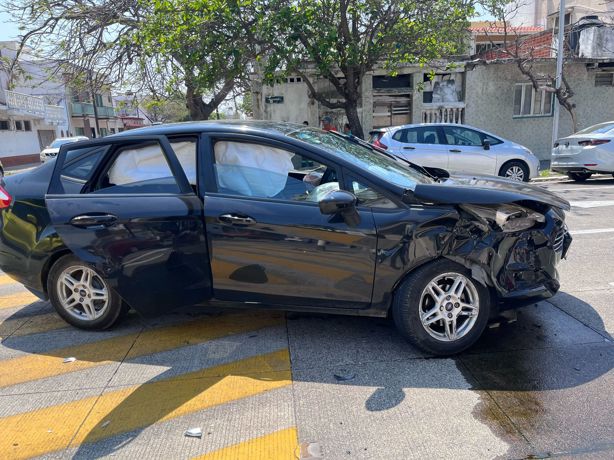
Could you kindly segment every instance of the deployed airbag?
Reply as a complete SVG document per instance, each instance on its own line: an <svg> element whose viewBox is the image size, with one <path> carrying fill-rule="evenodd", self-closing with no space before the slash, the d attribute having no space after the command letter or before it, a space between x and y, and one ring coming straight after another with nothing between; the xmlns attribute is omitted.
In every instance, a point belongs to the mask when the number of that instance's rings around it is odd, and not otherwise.
<svg viewBox="0 0 614 460"><path fill-rule="evenodd" d="M289 172L293 169L292 158L294 154L290 152L272 147L258 144L221 141L216 143L214 147L218 184L221 189L227 189L245 196L273 197L279 193L285 188Z"/></svg>

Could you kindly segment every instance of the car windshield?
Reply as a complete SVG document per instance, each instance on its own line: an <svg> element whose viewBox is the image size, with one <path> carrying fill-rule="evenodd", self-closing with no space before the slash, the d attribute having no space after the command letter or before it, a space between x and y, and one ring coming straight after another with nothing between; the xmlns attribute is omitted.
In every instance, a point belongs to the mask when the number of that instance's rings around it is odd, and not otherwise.
<svg viewBox="0 0 614 460"><path fill-rule="evenodd" d="M608 133L614 130L614 123L610 122L602 123L594 125L578 132L575 134L587 134L591 133L596 134L603 134Z"/></svg>
<svg viewBox="0 0 614 460"><path fill-rule="evenodd" d="M51 143L50 148L58 148L63 145L66 144L70 143L75 142L75 139L56 139Z"/></svg>
<svg viewBox="0 0 614 460"><path fill-rule="evenodd" d="M317 129L308 127L287 133L288 136L322 148L362 169L367 170L380 178L406 189L414 190L417 183L433 183L432 179L407 165L383 153L378 152L370 148L351 141L346 138Z"/></svg>

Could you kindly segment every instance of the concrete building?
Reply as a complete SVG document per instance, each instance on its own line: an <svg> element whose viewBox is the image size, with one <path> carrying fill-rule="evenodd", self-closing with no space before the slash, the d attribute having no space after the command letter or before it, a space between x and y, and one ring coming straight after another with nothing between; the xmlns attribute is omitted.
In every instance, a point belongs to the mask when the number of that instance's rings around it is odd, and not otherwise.
<svg viewBox="0 0 614 460"><path fill-rule="evenodd" d="M36 58L31 49L25 49L21 55L13 73L9 76L9 66L15 57L18 43L14 41L0 42L0 106L0 159L5 166L9 166L34 162L39 160L39 152L56 138L70 134L70 124L67 109L67 95L64 83L52 76L53 63Z"/></svg>
<svg viewBox="0 0 614 460"><path fill-rule="evenodd" d="M509 3L507 7L509 22L514 26L537 26L549 29L554 29L558 24L558 15L560 0L516 0ZM614 15L614 0L565 0L565 25L575 24L583 17L590 15L597 15L603 18Z"/></svg>
<svg viewBox="0 0 614 460"><path fill-rule="evenodd" d="M70 100L69 106L71 118L71 125L75 135L80 135L92 138L102 137L122 131L124 129L124 125L121 119L117 117L111 93L111 87L99 90L93 94L89 91L84 91L70 86L69 90Z"/></svg>

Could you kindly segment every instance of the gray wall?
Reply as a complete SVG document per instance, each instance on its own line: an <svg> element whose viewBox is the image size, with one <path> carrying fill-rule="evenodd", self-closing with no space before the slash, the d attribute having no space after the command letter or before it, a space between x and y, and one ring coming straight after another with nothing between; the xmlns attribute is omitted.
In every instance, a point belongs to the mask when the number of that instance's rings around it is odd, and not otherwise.
<svg viewBox="0 0 614 460"><path fill-rule="evenodd" d="M465 123L478 127L523 145L530 149L542 160L550 160L553 116L513 118L514 84L528 81L517 69L514 63L495 64L481 65L467 71L466 90L466 108ZM579 129L601 122L614 120L614 86L595 86L594 79L595 71L587 69L587 65L583 63L575 63L566 66L566 75L575 94L573 99L575 103ZM561 108L559 128L559 138L572 134L571 118L565 110ZM556 65L552 62L541 65L541 69L554 75Z"/></svg>

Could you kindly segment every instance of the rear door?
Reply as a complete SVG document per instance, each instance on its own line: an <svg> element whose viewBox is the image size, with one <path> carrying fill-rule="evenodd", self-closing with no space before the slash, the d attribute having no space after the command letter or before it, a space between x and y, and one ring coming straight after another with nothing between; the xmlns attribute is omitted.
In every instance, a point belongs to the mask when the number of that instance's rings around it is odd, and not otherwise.
<svg viewBox="0 0 614 460"><path fill-rule="evenodd" d="M497 175L497 158L496 151L491 147L490 151L484 149L483 142L485 137L490 137L478 131L461 126L450 125L443 127L446 141L449 152L449 167L450 171L455 171L474 174L489 175Z"/></svg>
<svg viewBox="0 0 614 460"><path fill-rule="evenodd" d="M196 194L196 183L190 184L183 169L196 181L193 167L196 163L197 136L179 139L172 143L181 154L181 163L167 138L163 136L109 138L66 145L61 148L45 202L53 224L61 240L78 258L94 266L103 274L110 284L129 305L144 314L155 314L177 307L201 302L211 297L211 281L201 199Z"/></svg>

